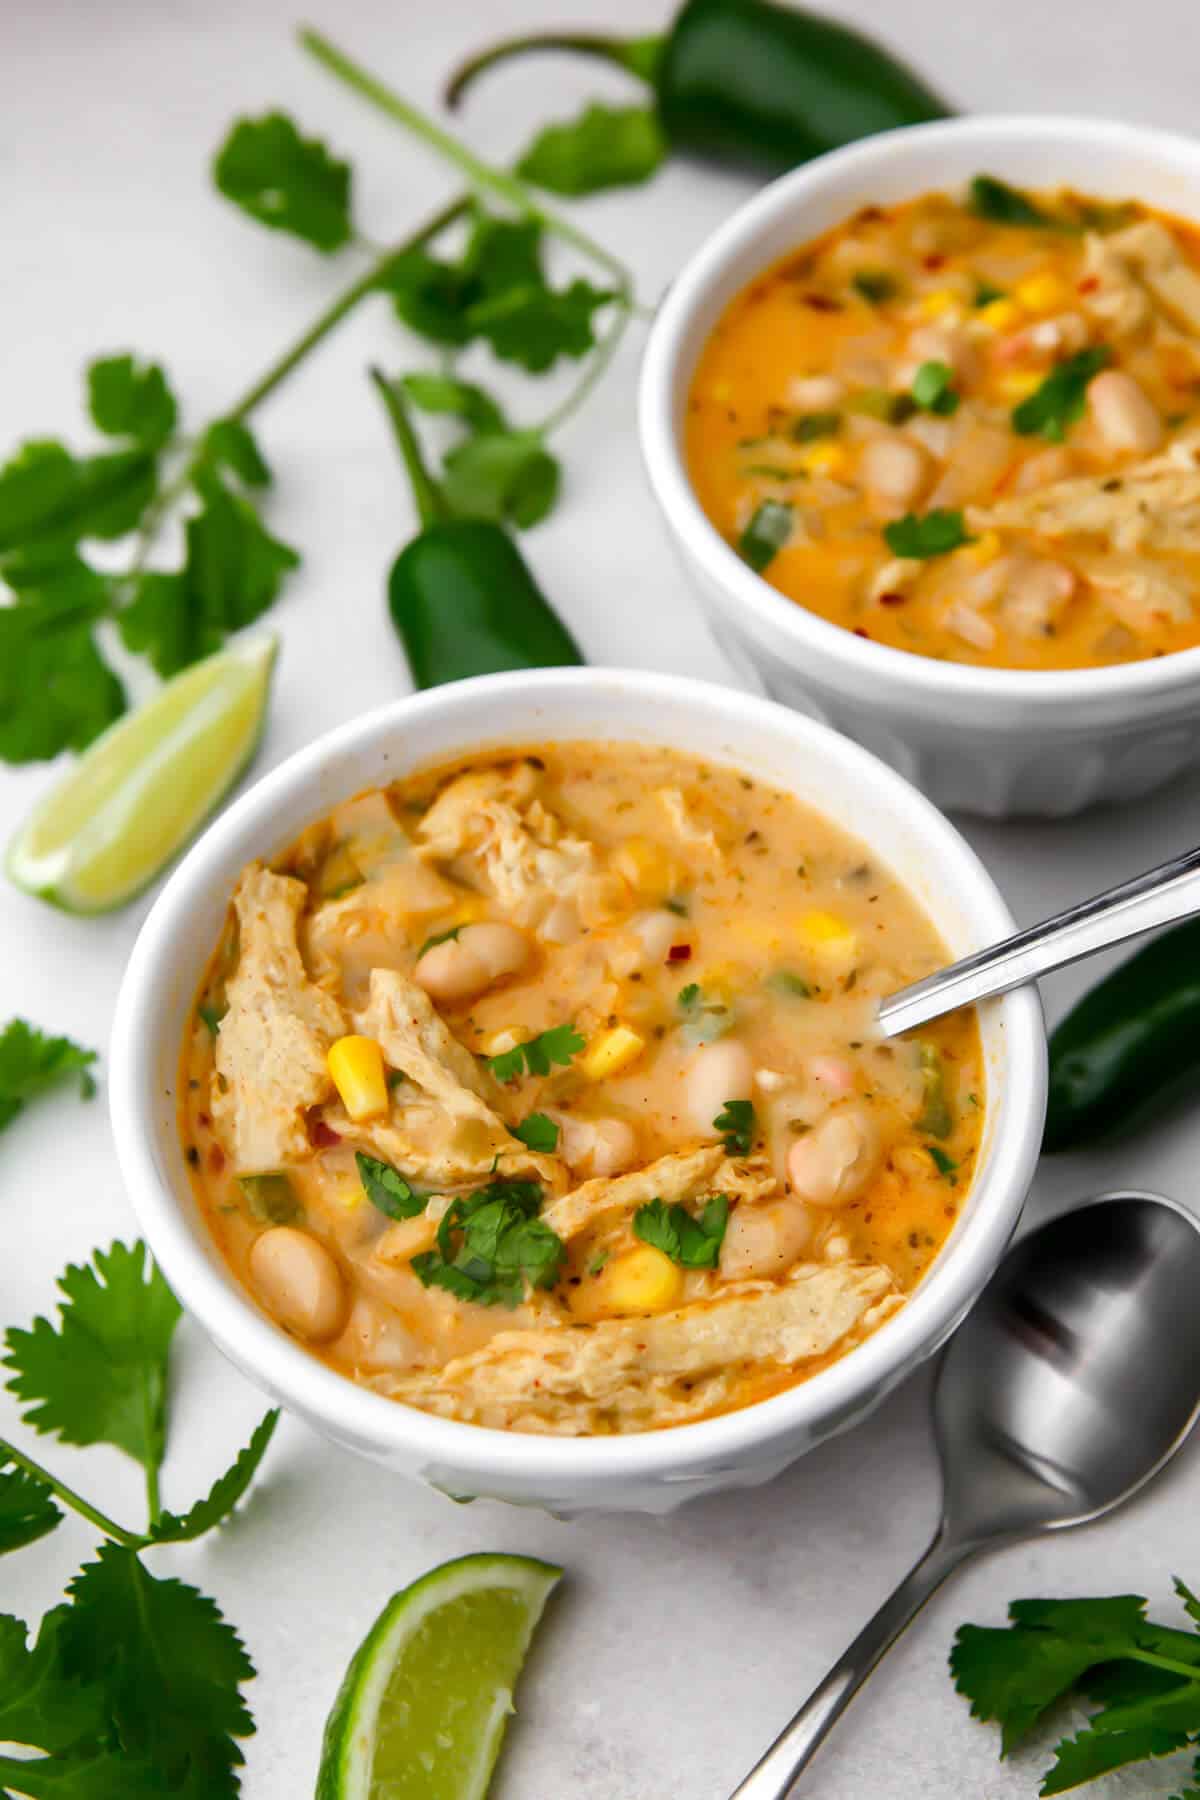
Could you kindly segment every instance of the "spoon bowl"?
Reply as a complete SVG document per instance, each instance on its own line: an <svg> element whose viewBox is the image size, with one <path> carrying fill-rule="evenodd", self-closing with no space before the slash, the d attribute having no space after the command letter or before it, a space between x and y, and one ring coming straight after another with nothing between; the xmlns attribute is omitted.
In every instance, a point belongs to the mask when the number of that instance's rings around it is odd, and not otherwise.
<svg viewBox="0 0 1200 1800"><path fill-rule="evenodd" d="M943 1514L930 1548L849 1648L733 1796L733 1800L786 1800L821 1741L870 1672L948 1575L977 1553L1036 1534L1084 1524L1110 1511L1146 1485L1182 1446L1200 1410L1200 1225L1189 1211L1162 1197L1123 1190L1080 1205L1040 1227L1012 1248L940 1359L933 1394L933 1425L943 1476Z"/></svg>

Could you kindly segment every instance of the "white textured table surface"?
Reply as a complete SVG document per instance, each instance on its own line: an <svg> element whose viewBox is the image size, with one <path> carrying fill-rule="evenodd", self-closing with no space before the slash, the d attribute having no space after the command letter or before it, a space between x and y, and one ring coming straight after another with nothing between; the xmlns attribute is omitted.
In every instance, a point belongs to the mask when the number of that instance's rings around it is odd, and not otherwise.
<svg viewBox="0 0 1200 1800"><path fill-rule="evenodd" d="M347 1457L285 1420L254 1498L217 1538L170 1554L170 1569L214 1592L258 1663L245 1785L251 1800L298 1800L311 1790L322 1721L347 1658L388 1593L437 1561L471 1549L511 1548L562 1560L572 1577L538 1646L497 1787L507 1800L720 1800L922 1546L935 1516L934 1470L924 1424L926 1380L919 1376L872 1423L810 1456L768 1490L696 1504L663 1523L621 1518L566 1524L484 1503L461 1509ZM79 369L89 354L126 347L165 359L194 419L218 409L318 308L338 278L303 248L254 229L207 188L206 161L233 115L281 104L358 161L363 227L382 239L425 215L448 180L422 153L331 85L292 48L288 0L7 1L0 11L0 184L5 264L0 422L5 446L25 435L78 432ZM407 676L382 612L382 573L411 526L409 506L362 370L369 358L418 360L380 313L362 313L262 415L262 439L279 478L270 518L306 560L275 615L285 647L261 770L336 722L403 691ZM1013 1595L1141 1590L1167 1610L1171 1570L1197 1578L1195 1454L1145 1500L1104 1526L993 1558L935 1601L832 1739L804 1789L829 1800L1017 1800L1036 1791L1034 1758L998 1765L994 1733L972 1723L946 1678L945 1656L957 1621L998 1622ZM1195 128L1193 0L1096 7L1093 0L853 0L843 10L875 24L969 109L1075 110ZM683 587L640 475L631 419L638 334L562 445L570 484L555 518L528 539L529 556L593 659L732 680ZM64 1098L31 1111L0 1144L0 1321L22 1323L49 1303L59 1267L131 1228L103 1109ZM1183 783L1148 804L1062 826L967 826L1023 922L1193 843L1200 829L1200 795ZM0 884L0 1020L16 1012L100 1045L143 906L90 924L57 915ZM447 63L482 37L519 24L654 25L662 0L353 1L315 20L416 97L430 101ZM675 164L649 188L591 203L587 222L631 262L648 297L749 189L736 179ZM178 1339L175 1443L164 1478L168 1505L200 1492L261 1411L260 1399L185 1320ZM1122 1181L1193 1198L1200 1116L1109 1154L1058 1161L1039 1177L1032 1212ZM482 88L465 121L476 143L499 158L587 91L620 91L618 80L542 60ZM75 1522L0 1567L1 1609L40 1616L89 1549L89 1532ZM139 1476L117 1453L46 1447L47 1458L119 1515L137 1516ZM6 838L51 771L0 772L0 833ZM1173 1784L1162 1774L1088 1791L1165 1796ZM1095 969L1054 982L1046 999L1055 1014ZM4 1396L0 1430L20 1429Z"/></svg>

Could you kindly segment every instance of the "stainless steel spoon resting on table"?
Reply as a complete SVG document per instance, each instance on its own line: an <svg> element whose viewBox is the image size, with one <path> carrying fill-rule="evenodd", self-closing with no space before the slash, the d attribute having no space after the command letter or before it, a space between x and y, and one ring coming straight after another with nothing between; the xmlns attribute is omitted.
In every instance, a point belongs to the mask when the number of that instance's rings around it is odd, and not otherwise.
<svg viewBox="0 0 1200 1800"><path fill-rule="evenodd" d="M933 1425L943 1473L943 1515L930 1548L852 1644L731 1799L784 1800L828 1731L875 1665L949 1574L979 1552L1037 1534L1091 1522L1129 1498L1160 1470L1184 1441L1200 1409L1200 1224L1176 1204L1148 1194L1117 1193L1061 1214L1011 1249L975 1307L941 1356L932 1397Z"/></svg>
<svg viewBox="0 0 1200 1800"><path fill-rule="evenodd" d="M1200 913L1200 849L1196 849L951 965L885 998L879 1006L878 1023L885 1037L895 1037L965 1005L1009 991L1044 974L1153 929Z"/></svg>

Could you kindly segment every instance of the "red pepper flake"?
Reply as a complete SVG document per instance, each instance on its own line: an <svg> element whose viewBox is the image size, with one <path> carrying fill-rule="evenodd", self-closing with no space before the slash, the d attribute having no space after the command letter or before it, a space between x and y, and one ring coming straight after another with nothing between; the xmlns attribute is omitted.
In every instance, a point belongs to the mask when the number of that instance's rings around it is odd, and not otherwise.
<svg viewBox="0 0 1200 1800"><path fill-rule="evenodd" d="M198 1111L196 1116L199 1124L206 1129L210 1128L212 1123L210 1115L205 1111Z"/></svg>
<svg viewBox="0 0 1200 1800"><path fill-rule="evenodd" d="M225 1156L220 1144L214 1144L209 1148L208 1161L210 1171L216 1174L221 1172L225 1165Z"/></svg>
<svg viewBox="0 0 1200 1800"><path fill-rule="evenodd" d="M829 296L811 292L804 295L804 303L813 310L824 313L835 313L843 310L841 303Z"/></svg>
<svg viewBox="0 0 1200 1800"><path fill-rule="evenodd" d="M901 606L906 603L907 596L903 592L893 591L887 591L877 596L879 605L889 607Z"/></svg>
<svg viewBox="0 0 1200 1800"><path fill-rule="evenodd" d="M671 946L668 953L668 963L688 962L692 955L692 945L684 943L678 943Z"/></svg>
<svg viewBox="0 0 1200 1800"><path fill-rule="evenodd" d="M310 1129L310 1140L314 1148L326 1148L335 1146L341 1142L341 1136L321 1118L312 1122Z"/></svg>
<svg viewBox="0 0 1200 1800"><path fill-rule="evenodd" d="M870 635L864 628L855 628L853 634L865 639L870 639Z"/></svg>
<svg viewBox="0 0 1200 1800"><path fill-rule="evenodd" d="M1098 289L1100 285L1100 279L1096 276L1087 276L1079 281L1077 285L1078 291L1082 294L1092 293Z"/></svg>
<svg viewBox="0 0 1200 1800"><path fill-rule="evenodd" d="M945 266L947 259L944 254L933 253L923 257L923 266L927 271L934 272Z"/></svg>

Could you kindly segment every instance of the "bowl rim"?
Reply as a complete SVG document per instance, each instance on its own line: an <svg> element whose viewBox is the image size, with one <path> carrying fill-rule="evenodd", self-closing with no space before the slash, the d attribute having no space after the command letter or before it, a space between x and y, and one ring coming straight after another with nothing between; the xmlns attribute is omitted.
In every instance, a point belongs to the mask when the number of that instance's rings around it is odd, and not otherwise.
<svg viewBox="0 0 1200 1800"><path fill-rule="evenodd" d="M853 143L782 175L734 211L697 249L675 278L656 315L643 353L638 396L639 435L651 489L669 524L728 603L777 640L783 639L799 661L815 654L849 678L930 706L944 700L1039 708L1039 718L1074 703L1168 695L1193 688L1200 673L1200 645L1157 658L1093 669L1041 670L994 669L935 659L859 637L788 598L745 564L703 511L686 472L673 395L682 368L690 379L698 353L687 345L696 313L708 305L711 290L744 258L743 288L779 258L746 257L756 237L793 211L799 215L796 248L805 243L804 208L830 181L849 173L868 179L872 171L924 147L975 141L1001 149L1007 144L1072 140L1078 146L1125 148L1195 176L1196 222L1200 226L1200 143L1178 132L1077 115L978 114L893 130Z"/></svg>
<svg viewBox="0 0 1200 1800"><path fill-rule="evenodd" d="M477 1476L545 1484L591 1477L604 1489L632 1479L701 1481L705 1468L820 1429L823 1417L846 1423L938 1346L961 1318L995 1268L1017 1223L1039 1154L1046 1088L1046 1041L1037 989L1018 990L990 1004L1001 1009L1007 1087L986 1179L986 1200L959 1228L963 1232L898 1311L851 1353L800 1384L737 1411L667 1429L602 1438L558 1438L485 1427L434 1416L370 1391L327 1366L267 1319L228 1271L220 1273L199 1244L170 1185L159 1177L153 1153L155 1078L143 1048L157 1037L155 1022L169 984L175 940L198 896L212 887L230 848L249 826L269 843L271 817L298 791L317 788L321 771L341 757L420 737L421 723L469 713L476 697L545 702L597 687L616 711L670 696L723 726L736 744L738 723L753 721L794 740L884 792L920 833L930 856L955 869L967 895L963 910L985 935L1014 929L1008 908L979 857L931 801L875 756L827 727L765 699L711 683L642 671L574 668L486 676L398 699L330 730L265 774L210 825L169 878L138 935L117 998L109 1051L109 1105L121 1173L139 1224L171 1287L218 1345L287 1405L340 1439ZM405 767L422 767L419 745ZM468 722L461 754L471 750Z"/></svg>

